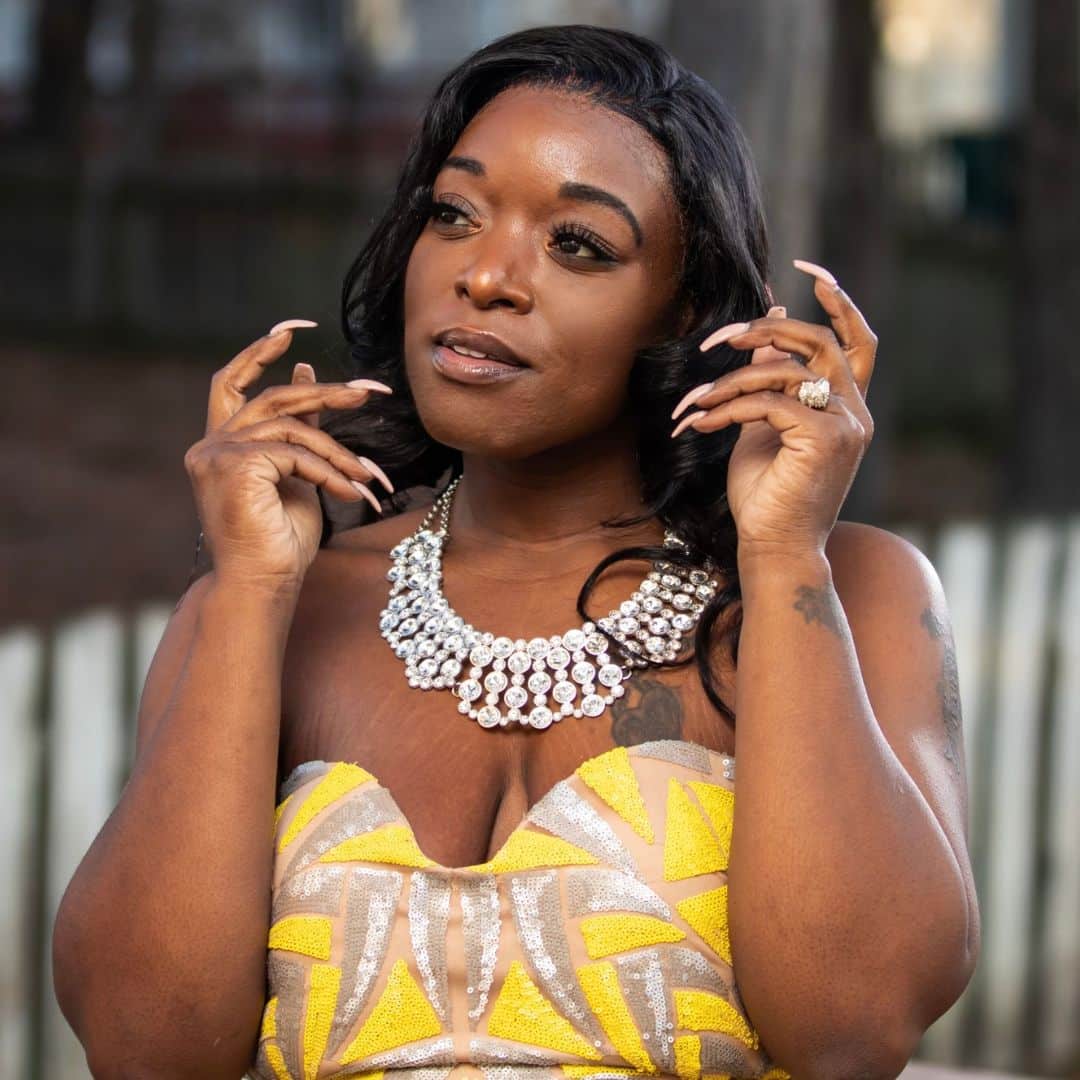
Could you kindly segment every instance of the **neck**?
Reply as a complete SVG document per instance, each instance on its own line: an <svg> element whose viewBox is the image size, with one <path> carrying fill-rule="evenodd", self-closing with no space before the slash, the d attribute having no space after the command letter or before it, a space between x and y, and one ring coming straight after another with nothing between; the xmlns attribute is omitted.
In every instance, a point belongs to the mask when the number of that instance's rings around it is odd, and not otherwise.
<svg viewBox="0 0 1080 1080"><path fill-rule="evenodd" d="M458 559L483 564L496 573L506 571L518 576L541 577L561 572L574 573L622 546L662 543L664 527L655 518L629 528L604 527L602 521L638 515L645 510L641 500L639 467L630 434L613 428L582 442L561 446L536 456L517 461L499 461L465 454L463 475L455 493L449 524L449 542Z"/></svg>

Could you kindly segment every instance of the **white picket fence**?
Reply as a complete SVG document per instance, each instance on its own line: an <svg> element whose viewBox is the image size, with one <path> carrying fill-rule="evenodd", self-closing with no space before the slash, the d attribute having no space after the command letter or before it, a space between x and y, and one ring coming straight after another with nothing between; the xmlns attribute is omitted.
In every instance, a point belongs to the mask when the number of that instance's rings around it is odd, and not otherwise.
<svg viewBox="0 0 1080 1080"><path fill-rule="evenodd" d="M983 957L964 997L926 1034L920 1057L928 1061L1054 1075L1080 1068L1080 519L1023 521L1009 524L957 523L936 530L900 529L930 556L942 578L954 622L971 787L970 837L983 916ZM83 1051L54 1003L48 940L60 897L78 863L115 803L129 768L138 695L172 605L155 605L130 615L104 610L70 620L48 635L20 627L0 635L0 687L5 705L0 715L0 787L10 807L0 818L0 1076L33 1080L80 1080L88 1076Z"/></svg>

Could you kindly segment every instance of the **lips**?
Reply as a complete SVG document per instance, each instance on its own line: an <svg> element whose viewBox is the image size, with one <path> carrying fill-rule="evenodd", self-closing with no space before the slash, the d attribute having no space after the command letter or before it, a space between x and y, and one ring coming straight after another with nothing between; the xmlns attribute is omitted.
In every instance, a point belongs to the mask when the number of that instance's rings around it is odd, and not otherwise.
<svg viewBox="0 0 1080 1080"><path fill-rule="evenodd" d="M449 347L457 347L482 355L475 359L488 358L501 363L517 367L526 367L530 366L508 345L495 335L485 332L456 327L437 333L434 339L436 343Z"/></svg>

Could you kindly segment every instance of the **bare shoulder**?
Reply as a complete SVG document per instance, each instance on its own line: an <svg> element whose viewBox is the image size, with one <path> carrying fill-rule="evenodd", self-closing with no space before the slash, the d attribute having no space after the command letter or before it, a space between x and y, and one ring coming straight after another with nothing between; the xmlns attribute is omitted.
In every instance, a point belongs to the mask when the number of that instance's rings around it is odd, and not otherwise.
<svg viewBox="0 0 1080 1080"><path fill-rule="evenodd" d="M835 588L849 619L870 614L887 617L888 613L908 614L913 612L919 619L928 608L940 620L945 618L944 599L938 575L928 558L906 539L885 529L861 523L841 521L835 525L826 546L826 553L832 572Z"/></svg>

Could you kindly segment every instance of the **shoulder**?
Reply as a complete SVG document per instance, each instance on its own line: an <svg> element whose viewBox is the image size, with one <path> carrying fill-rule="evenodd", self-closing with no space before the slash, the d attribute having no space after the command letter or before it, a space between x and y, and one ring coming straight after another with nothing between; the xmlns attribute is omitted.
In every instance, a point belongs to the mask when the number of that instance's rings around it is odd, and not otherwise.
<svg viewBox="0 0 1080 1080"><path fill-rule="evenodd" d="M918 548L902 537L885 529L857 522L841 521L835 525L826 546L826 556L831 568L835 589L849 617L863 611L872 610L879 614L888 610L899 611L916 607L920 614L928 607L935 610L941 608L944 601L940 581L932 564Z"/></svg>

